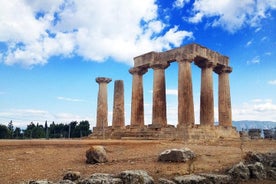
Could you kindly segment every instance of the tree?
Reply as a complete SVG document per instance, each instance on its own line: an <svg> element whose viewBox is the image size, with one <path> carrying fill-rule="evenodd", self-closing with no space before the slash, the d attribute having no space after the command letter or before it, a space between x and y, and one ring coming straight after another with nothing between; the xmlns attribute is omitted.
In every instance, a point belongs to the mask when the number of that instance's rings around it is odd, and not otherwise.
<svg viewBox="0 0 276 184"><path fill-rule="evenodd" d="M13 138L14 130L14 128L12 120L11 120L8 125L9 132L10 136L10 138Z"/></svg>
<svg viewBox="0 0 276 184"><path fill-rule="evenodd" d="M0 124L0 139L7 139L11 136L10 135L9 132L10 134L8 127L5 125Z"/></svg>
<svg viewBox="0 0 276 184"><path fill-rule="evenodd" d="M45 122L45 127L44 125L45 131L45 135L46 139L49 139L49 132L47 123L47 119Z"/></svg>
<svg viewBox="0 0 276 184"><path fill-rule="evenodd" d="M22 138L22 136L21 129L18 127L16 127L14 131L14 135L16 139Z"/></svg>

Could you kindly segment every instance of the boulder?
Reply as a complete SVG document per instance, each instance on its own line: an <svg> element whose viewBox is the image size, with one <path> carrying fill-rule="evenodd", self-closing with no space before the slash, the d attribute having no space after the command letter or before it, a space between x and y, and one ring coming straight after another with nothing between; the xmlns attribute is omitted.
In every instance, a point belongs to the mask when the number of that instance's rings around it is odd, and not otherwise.
<svg viewBox="0 0 276 184"><path fill-rule="evenodd" d="M166 150L159 154L158 161L165 162L185 162L189 160L193 159L197 156L196 155L193 151L188 148L184 148L180 149L170 149Z"/></svg>
<svg viewBox="0 0 276 184"><path fill-rule="evenodd" d="M233 179L238 181L242 180L245 181L249 179L250 177L250 172L247 166L242 162L240 162L240 163L233 166L228 172L228 174L232 176Z"/></svg>
<svg viewBox="0 0 276 184"><path fill-rule="evenodd" d="M149 174L145 171L141 170L128 170L120 173L120 177L124 183L129 184L127 183L136 184L154 184L154 181L152 177L148 175Z"/></svg>
<svg viewBox="0 0 276 184"><path fill-rule="evenodd" d="M110 174L100 173L96 173L92 175L88 178L86 178L82 180L79 182L77 183L80 184L123 184L122 180L114 175Z"/></svg>
<svg viewBox="0 0 276 184"><path fill-rule="evenodd" d="M103 146L92 146L91 148L86 151L86 163L90 164L103 163L107 162L108 161L106 152Z"/></svg>
<svg viewBox="0 0 276 184"><path fill-rule="evenodd" d="M232 179L230 175L214 174L208 173L204 173L199 175L202 176L206 178L208 178L206 179L210 182L208 183L217 184L227 184L232 183Z"/></svg>
<svg viewBox="0 0 276 184"><path fill-rule="evenodd" d="M256 164L249 164L248 167L250 171L250 177L255 179L259 179L259 180L267 178L266 177L266 171L262 163L258 162L254 163Z"/></svg>
<svg viewBox="0 0 276 184"><path fill-rule="evenodd" d="M202 176L191 174L192 175L178 176L173 179L176 184L209 184L206 178Z"/></svg>
<svg viewBox="0 0 276 184"><path fill-rule="evenodd" d="M80 172L73 171L70 171L66 172L63 178L63 180L67 180L74 181L78 180L80 177Z"/></svg>

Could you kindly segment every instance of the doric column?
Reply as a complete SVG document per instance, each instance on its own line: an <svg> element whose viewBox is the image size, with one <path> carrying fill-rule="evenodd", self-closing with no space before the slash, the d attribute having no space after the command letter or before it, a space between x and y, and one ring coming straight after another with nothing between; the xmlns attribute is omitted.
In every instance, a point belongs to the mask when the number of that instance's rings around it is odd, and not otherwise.
<svg viewBox="0 0 276 184"><path fill-rule="evenodd" d="M96 127L99 128L107 127L108 125L108 113L107 96L107 84L112 81L112 79L103 77L98 77L97 79L96 77L96 81L99 85L98 97L97 106L97 118Z"/></svg>
<svg viewBox="0 0 276 184"><path fill-rule="evenodd" d="M149 66L154 69L153 89L153 97L152 116L152 126L157 128L161 127L165 127L167 125L166 108L166 94L165 75L165 69L170 65L168 64L156 64Z"/></svg>
<svg viewBox="0 0 276 184"><path fill-rule="evenodd" d="M132 91L131 110L131 122L130 122L132 127L140 127L144 126L144 108L143 89L143 73L144 75L147 71L147 68L133 68L128 71L132 74L133 78L132 83Z"/></svg>
<svg viewBox="0 0 276 184"><path fill-rule="evenodd" d="M214 105L213 86L213 75L212 77L213 71L213 63L207 60L203 60L195 63L201 68L201 85L200 104L200 124L203 125L214 125Z"/></svg>
<svg viewBox="0 0 276 184"><path fill-rule="evenodd" d="M189 126L194 125L194 120L195 122L194 115L194 106L193 100L192 79L191 68L190 64L192 61L192 59L188 60L189 59L181 59L183 60L178 60L178 126Z"/></svg>
<svg viewBox="0 0 276 184"><path fill-rule="evenodd" d="M112 127L115 128L119 128L124 127L125 122L124 113L124 85L123 80L115 80L114 89L114 95L113 112Z"/></svg>
<svg viewBox="0 0 276 184"><path fill-rule="evenodd" d="M232 71L232 68L228 66L218 66L220 67L216 67L214 71L219 75L219 79L218 84L219 88L218 101L219 121L219 125L224 126L232 126L232 120L231 101L230 90L229 77L229 73L233 72Z"/></svg>

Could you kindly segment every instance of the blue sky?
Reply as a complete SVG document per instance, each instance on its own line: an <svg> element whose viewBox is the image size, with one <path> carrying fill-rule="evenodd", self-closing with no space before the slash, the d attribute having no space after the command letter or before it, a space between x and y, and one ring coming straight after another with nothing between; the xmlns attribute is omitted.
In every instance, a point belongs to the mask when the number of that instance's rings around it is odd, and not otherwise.
<svg viewBox="0 0 276 184"><path fill-rule="evenodd" d="M133 65L133 57L137 56L150 51L163 51L195 42L229 57L233 71L230 75L230 81L232 101L233 120L259 120L276 121L276 23L276 0L270 0L164 0L116 0L112 1L104 0L99 1L93 0L16 0L10 1L0 0L0 124L7 124L11 119L15 126L24 127L32 121L42 123L46 122L67 123L76 120L90 120L91 126L95 126L98 85L94 79L99 76L108 77L114 79L108 86L109 118L109 125L112 119L114 80L123 80L125 87L125 101L126 125L130 120L130 111L132 76L127 72ZM177 124L177 63L172 63L166 71L167 103L167 115L169 124ZM152 86L152 79L153 73L151 69L144 76L145 124L151 124ZM193 88L196 122L199 118L200 69L192 63ZM217 121L217 75L214 73L215 119Z"/></svg>

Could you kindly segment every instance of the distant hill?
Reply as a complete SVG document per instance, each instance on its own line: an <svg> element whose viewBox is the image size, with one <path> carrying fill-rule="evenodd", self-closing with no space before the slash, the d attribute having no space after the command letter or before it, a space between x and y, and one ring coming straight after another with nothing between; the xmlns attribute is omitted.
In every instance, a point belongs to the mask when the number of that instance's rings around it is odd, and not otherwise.
<svg viewBox="0 0 276 184"><path fill-rule="evenodd" d="M276 122L268 121L261 121L247 120L244 120L240 121L234 121L233 120L232 125L237 128L238 131L242 131L240 130L245 129L243 130L247 129L257 128L260 129L269 129L276 128Z"/></svg>

